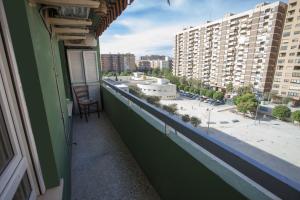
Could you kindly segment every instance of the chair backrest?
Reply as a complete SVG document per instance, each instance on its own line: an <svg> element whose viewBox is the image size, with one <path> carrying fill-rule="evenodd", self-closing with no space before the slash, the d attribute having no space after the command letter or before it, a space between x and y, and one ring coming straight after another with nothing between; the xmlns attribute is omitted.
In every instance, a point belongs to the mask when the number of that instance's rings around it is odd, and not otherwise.
<svg viewBox="0 0 300 200"><path fill-rule="evenodd" d="M89 95L88 86L86 85L82 85L84 86L73 86L74 93L77 101L78 103L81 100L89 99Z"/></svg>

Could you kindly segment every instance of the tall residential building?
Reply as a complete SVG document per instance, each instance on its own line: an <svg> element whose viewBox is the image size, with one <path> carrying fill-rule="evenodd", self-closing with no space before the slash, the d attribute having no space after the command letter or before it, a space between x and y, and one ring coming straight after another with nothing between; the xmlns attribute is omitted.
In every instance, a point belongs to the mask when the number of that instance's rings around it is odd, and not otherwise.
<svg viewBox="0 0 300 200"><path fill-rule="evenodd" d="M232 82L236 87L248 84L252 84L257 91L263 92L267 92L271 90L280 42L287 4L280 2L276 2L271 4L262 3L257 5L254 9L237 14L227 14L221 19L198 26L186 29L176 34L175 53L173 68L173 74L179 76L185 76L189 78L201 79L204 84L220 88L224 88L228 83Z"/></svg>
<svg viewBox="0 0 300 200"><path fill-rule="evenodd" d="M299 102L300 98L300 0L289 0L287 12L285 20L285 24L283 32L282 37L277 64L273 85L272 91L280 97L289 97Z"/></svg>
<svg viewBox="0 0 300 200"><path fill-rule="evenodd" d="M136 67L134 54L126 53L128 54L101 54L101 57L102 71L115 71L120 72L128 70L129 71L135 71Z"/></svg>
<svg viewBox="0 0 300 200"><path fill-rule="evenodd" d="M139 61L138 64L139 68L142 69L148 69L153 68L151 69L157 68L161 69L159 70L166 69L170 69L172 61L170 57L166 56L158 55L144 55L146 56L141 56Z"/></svg>

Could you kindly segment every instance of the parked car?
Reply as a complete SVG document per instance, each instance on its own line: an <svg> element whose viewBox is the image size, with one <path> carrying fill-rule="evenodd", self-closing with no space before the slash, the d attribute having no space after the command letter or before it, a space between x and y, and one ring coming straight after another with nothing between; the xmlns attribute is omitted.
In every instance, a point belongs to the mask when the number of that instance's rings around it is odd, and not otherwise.
<svg viewBox="0 0 300 200"><path fill-rule="evenodd" d="M222 100L223 101L218 100L216 101L211 105L217 106L220 105L224 105L226 103Z"/></svg>

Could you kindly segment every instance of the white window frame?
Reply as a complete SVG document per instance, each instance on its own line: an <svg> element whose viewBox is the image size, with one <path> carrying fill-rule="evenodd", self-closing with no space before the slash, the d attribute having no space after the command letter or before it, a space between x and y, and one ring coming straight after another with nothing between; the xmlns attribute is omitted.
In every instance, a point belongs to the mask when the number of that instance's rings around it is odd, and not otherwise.
<svg viewBox="0 0 300 200"><path fill-rule="evenodd" d="M2 34L1 34L4 44L1 43L0 51L2 56L6 58L1 60L0 66L2 63L0 78L2 82L1 85L1 94L5 88L6 94L6 100L1 96L2 108L5 104L6 109L5 113L9 123L14 125L14 132L16 133L11 135L15 138L13 144L17 138L18 149L18 153L21 157L21 160L16 159L18 163L17 167L15 162L8 165L15 165L10 168L5 168L9 171L6 173L11 173L12 169L15 168L15 172L11 177L10 181L5 185L0 182L0 186L6 186L2 193L0 188L0 199L10 199L15 193L22 179L26 171L31 185L32 191L30 199L35 199L36 195L45 193L46 190L40 165L29 116L24 95L16 61L11 40L3 3L3 0L0 0L0 25L2 29ZM6 52L4 52L3 44L6 48ZM7 109L10 109L9 114L7 114ZM3 62L9 62L9 64ZM6 67L9 66L9 69Z"/></svg>

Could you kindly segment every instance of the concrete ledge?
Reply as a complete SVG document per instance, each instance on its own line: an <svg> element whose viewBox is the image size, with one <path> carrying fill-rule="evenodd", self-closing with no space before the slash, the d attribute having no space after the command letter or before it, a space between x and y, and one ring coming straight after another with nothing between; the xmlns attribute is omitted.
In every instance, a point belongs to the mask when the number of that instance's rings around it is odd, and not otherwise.
<svg viewBox="0 0 300 200"><path fill-rule="evenodd" d="M46 191L43 195L38 196L37 200L62 200L63 198L63 187L64 183L63 179L60 180L60 184L59 186L48 189Z"/></svg>

